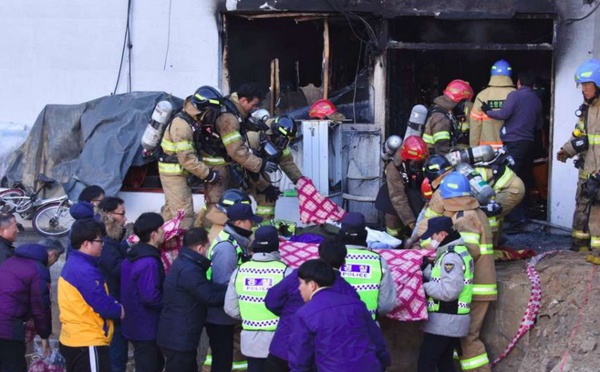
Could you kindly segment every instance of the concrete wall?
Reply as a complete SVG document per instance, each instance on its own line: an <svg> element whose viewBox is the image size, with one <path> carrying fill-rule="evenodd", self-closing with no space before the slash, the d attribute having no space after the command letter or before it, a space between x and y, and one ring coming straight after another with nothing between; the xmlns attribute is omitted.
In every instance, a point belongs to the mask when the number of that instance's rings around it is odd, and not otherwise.
<svg viewBox="0 0 600 372"><path fill-rule="evenodd" d="M570 159L565 165L555 160L555 155L565 141L569 138L577 119L573 113L583 101L581 93L574 83L574 74L577 67L586 60L593 57L599 57L596 45L599 41L595 36L600 17L597 12L587 19L569 24L559 24L556 53L555 54L555 71L553 132L551 138L551 151L552 157L550 183L550 202L549 209L551 222L564 226L571 226L575 202L575 193L578 173ZM588 13L593 8L580 2L556 2L561 14L561 20L580 17Z"/></svg>
<svg viewBox="0 0 600 372"><path fill-rule="evenodd" d="M50 0L0 1L0 67L0 123L25 123L31 125L43 107L48 103L63 104L81 103L113 92L117 79L126 23L127 1L108 0L102 1L84 0L80 1ZM132 1L130 22L131 34L131 90L165 91L180 97L188 96L201 84L217 85L219 81L220 45L215 12L216 0L174 0L169 11L169 1L154 0ZM128 88L128 61L126 56L117 93L127 92Z"/></svg>

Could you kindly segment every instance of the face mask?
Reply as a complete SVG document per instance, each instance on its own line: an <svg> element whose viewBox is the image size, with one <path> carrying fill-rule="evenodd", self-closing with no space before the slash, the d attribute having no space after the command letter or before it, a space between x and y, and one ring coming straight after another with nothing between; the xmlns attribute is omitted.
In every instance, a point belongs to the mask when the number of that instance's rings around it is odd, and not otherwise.
<svg viewBox="0 0 600 372"><path fill-rule="evenodd" d="M440 243L440 242L435 240L431 240L430 245L433 249L437 249L439 247Z"/></svg>

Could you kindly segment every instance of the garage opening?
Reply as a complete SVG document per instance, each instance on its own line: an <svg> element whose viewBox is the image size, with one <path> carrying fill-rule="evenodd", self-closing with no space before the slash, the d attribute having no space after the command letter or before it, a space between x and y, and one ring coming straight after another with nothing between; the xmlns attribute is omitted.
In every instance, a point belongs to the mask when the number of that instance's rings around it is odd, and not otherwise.
<svg viewBox="0 0 600 372"><path fill-rule="evenodd" d="M390 21L390 41L388 45L388 90L389 104L387 133L403 135L412 106L419 103L430 105L435 97L441 95L445 85L456 78L469 81L476 94L487 86L490 76L490 69L494 62L500 59L508 60L513 69L513 80L516 84L518 72L531 70L538 78L536 89L543 103L544 125L543 131L536 139L535 153L536 163L534 171L535 183L531 189L530 218L546 219L548 172L547 162L548 158L552 94L554 19L549 16L541 18L527 18L504 20L441 20L430 17L400 17Z"/></svg>

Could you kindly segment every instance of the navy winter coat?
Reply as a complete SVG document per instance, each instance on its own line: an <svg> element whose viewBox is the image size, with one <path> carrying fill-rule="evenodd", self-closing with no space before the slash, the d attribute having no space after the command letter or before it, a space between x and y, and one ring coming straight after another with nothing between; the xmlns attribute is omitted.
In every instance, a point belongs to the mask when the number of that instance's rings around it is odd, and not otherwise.
<svg viewBox="0 0 600 372"><path fill-rule="evenodd" d="M164 283L163 306L160 316L157 339L158 345L171 350L180 351L191 351L197 348L207 315L207 307L222 307L227 286L218 284L211 284L206 277L206 272L210 266L210 260L186 247L183 247L170 269Z"/></svg>

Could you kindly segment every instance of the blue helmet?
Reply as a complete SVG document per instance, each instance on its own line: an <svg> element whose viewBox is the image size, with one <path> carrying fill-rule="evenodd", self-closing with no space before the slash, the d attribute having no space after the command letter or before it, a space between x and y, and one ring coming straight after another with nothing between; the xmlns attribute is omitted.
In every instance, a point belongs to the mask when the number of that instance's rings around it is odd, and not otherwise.
<svg viewBox="0 0 600 372"><path fill-rule="evenodd" d="M600 87L600 61L596 59L590 59L579 66L576 71L574 79L577 84L589 82L595 83L597 87Z"/></svg>
<svg viewBox="0 0 600 372"><path fill-rule="evenodd" d="M454 171L444 177L440 185L440 190L442 198L445 199L464 196L471 196L471 190L468 179L462 174L456 171Z"/></svg>
<svg viewBox="0 0 600 372"><path fill-rule="evenodd" d="M492 67L491 68L491 75L494 76L506 76L510 77L512 73L512 68L508 62L502 59L497 61L496 61Z"/></svg>

